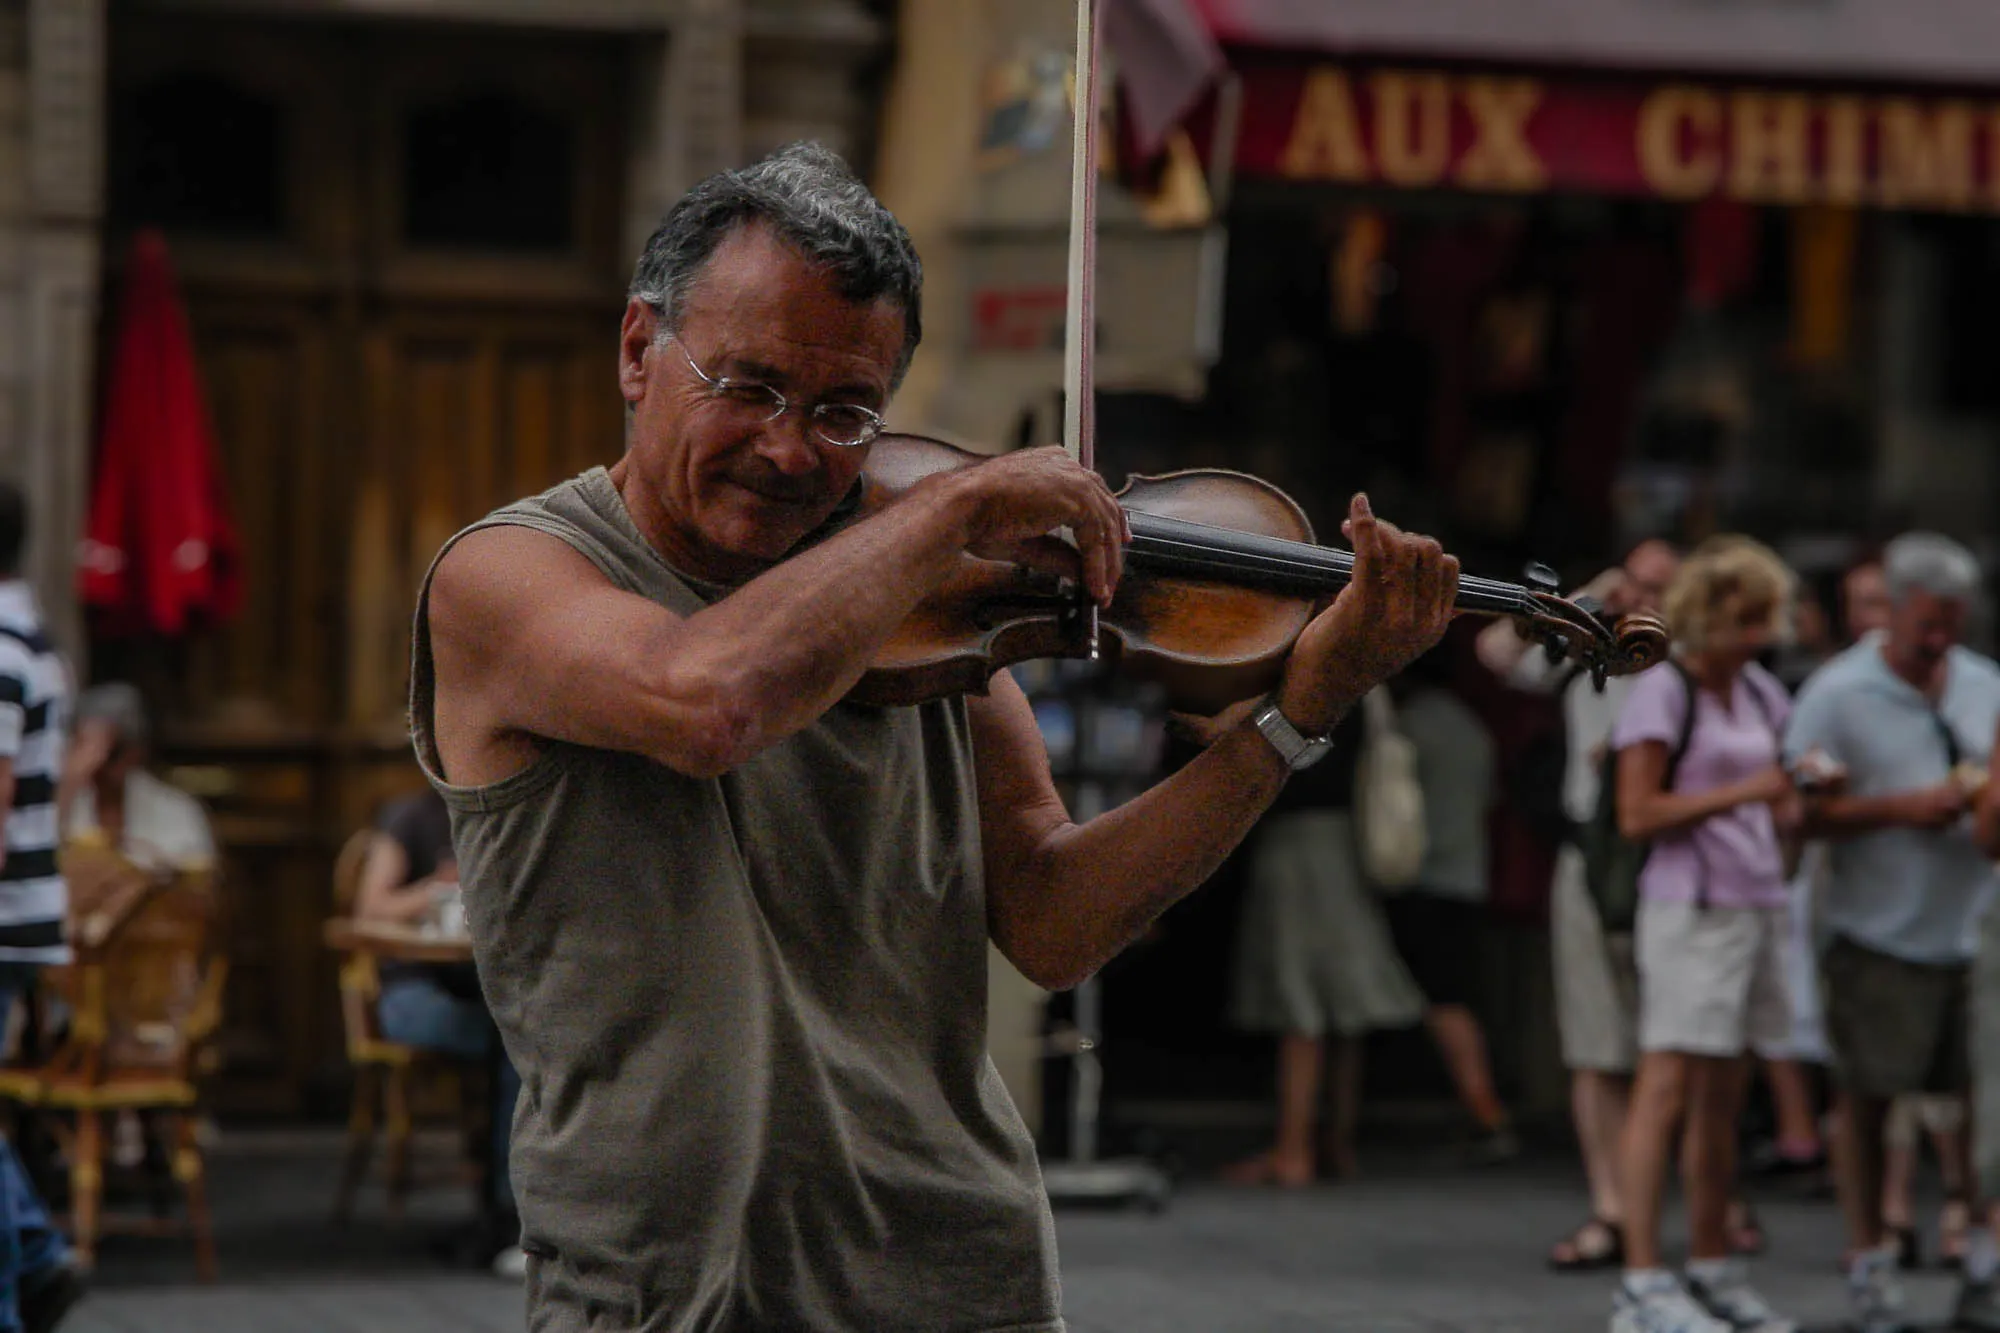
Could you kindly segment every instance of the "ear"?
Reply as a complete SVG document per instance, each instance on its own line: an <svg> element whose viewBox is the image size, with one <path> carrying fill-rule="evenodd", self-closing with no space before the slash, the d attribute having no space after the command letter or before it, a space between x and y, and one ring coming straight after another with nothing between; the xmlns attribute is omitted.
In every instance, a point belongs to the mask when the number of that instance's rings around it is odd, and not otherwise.
<svg viewBox="0 0 2000 1333"><path fill-rule="evenodd" d="M636 404L644 398L652 363L650 356L659 332L660 317L650 304L643 300L635 298L629 301L621 326L619 377L621 394L629 404Z"/></svg>

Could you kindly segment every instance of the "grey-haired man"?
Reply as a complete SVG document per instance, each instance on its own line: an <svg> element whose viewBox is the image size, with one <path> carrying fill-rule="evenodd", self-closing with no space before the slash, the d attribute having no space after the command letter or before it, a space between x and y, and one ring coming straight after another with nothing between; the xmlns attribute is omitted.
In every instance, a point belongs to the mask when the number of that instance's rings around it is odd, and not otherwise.
<svg viewBox="0 0 2000 1333"><path fill-rule="evenodd" d="M1849 1281L1861 1333L1887 1333L1905 1327L1892 1250L1885 1249L1881 1213L1883 1128L1889 1104L1901 1094L1964 1094L1969 1091L1967 976L1979 919L1995 883L1992 865L1976 844L1969 815L2000 719L2000 665L1960 645L1970 607L1980 590L1980 566L1968 550L1940 535L1914 532L1889 543L1882 560L1893 608L1886 631L1866 637L1820 669L1802 689L1787 735L1787 757L1797 763L1816 753L1845 769L1845 786L1814 803L1814 828L1831 840L1831 872L1820 920L1828 940L1821 959L1827 1029L1840 1085L1839 1189L1850 1233ZM1963 1327L2000 1330L2000 1311L1992 1300L1991 1244L1976 1246L1959 1312Z"/></svg>

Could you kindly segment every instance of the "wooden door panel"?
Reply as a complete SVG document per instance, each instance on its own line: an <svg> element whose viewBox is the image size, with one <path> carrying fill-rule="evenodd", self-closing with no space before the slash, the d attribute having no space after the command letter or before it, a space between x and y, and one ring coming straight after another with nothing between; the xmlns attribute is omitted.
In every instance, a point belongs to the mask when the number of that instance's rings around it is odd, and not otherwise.
<svg viewBox="0 0 2000 1333"><path fill-rule="evenodd" d="M325 325L307 310L250 319L198 307L193 317L229 502L242 542L245 601L242 615L216 633L190 641L185 700L195 714L262 718L295 726L325 725L337 716L337 681L325 671L337 630L327 614L337 608L328 555L338 480L330 454L335 424Z"/></svg>

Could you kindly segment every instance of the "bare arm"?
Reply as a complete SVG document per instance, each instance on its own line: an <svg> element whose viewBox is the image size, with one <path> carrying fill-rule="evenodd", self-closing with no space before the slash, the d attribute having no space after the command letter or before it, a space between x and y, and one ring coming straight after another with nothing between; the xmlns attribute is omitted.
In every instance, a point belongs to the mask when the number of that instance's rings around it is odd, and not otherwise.
<svg viewBox="0 0 2000 1333"><path fill-rule="evenodd" d="M1194 762L1126 804L1081 825L1072 822L1054 787L1031 708L1011 678L1001 675L987 698L971 700L988 893L989 934L997 946L1031 980L1049 989L1064 989L1091 975L1170 906L1204 882L1265 812L1289 773L1276 751L1248 721L1246 708ZM1355 582L1300 635L1277 696L1281 708L1304 732L1324 734L1371 688L1442 637L1457 584L1457 563L1427 539L1407 537L1374 520L1358 499L1349 521L1358 556Z"/></svg>
<svg viewBox="0 0 2000 1333"><path fill-rule="evenodd" d="M1193 762L1133 800L1081 826L1072 822L1052 781L1031 707L1017 685L1003 672L989 696L971 701L987 879L989 933L1000 950L1027 978L1050 990L1067 989L1090 975L1135 939L1166 909L1204 882L1255 824L1281 788L1289 772L1273 747L1246 722L1230 728Z"/></svg>
<svg viewBox="0 0 2000 1333"><path fill-rule="evenodd" d="M1049 563L1047 533L1066 524L1080 533L1086 586L1103 602L1112 595L1126 534L1122 510L1100 480L1053 448L1010 455L923 482L898 501L819 545L793 556L686 619L612 586L587 560L554 537L520 528L487 529L465 538L441 563L430 596L440 746L455 781L489 781L517 767L523 738L547 738L642 754L692 776L720 775L809 724L854 687L878 648L966 552ZM481 746L510 740L515 761L482 773Z"/></svg>
<svg viewBox="0 0 2000 1333"><path fill-rule="evenodd" d="M1620 749L1616 771L1619 832L1628 839L1648 840L1687 831L1715 815L1745 804L1782 801L1791 790L1790 781L1777 765L1742 782L1695 794L1664 790L1669 748L1664 741L1646 741Z"/></svg>
<svg viewBox="0 0 2000 1333"><path fill-rule="evenodd" d="M1866 797L1832 794L1812 803L1811 828L1817 836L1839 839L1853 837L1891 828L1915 828L1935 831L1948 828L1962 817L1968 808L1964 792L1955 783L1947 782L1930 788Z"/></svg>
<svg viewBox="0 0 2000 1333"><path fill-rule="evenodd" d="M404 924L416 922L428 914L436 900L436 890L441 881L434 876L408 883L409 863L404 847L391 837L378 833L371 841L355 903L356 919Z"/></svg>

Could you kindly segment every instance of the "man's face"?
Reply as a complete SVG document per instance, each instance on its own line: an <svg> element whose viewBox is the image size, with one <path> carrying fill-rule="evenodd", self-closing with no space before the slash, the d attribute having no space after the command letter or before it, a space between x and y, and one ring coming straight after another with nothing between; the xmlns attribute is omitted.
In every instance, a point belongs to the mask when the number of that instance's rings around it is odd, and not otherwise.
<svg viewBox="0 0 2000 1333"><path fill-rule="evenodd" d="M1664 542L1646 541L1634 548L1627 558L1624 568L1626 577L1620 591L1623 611L1656 614L1660 608L1666 591L1679 567L1679 558L1672 548Z"/></svg>
<svg viewBox="0 0 2000 1333"><path fill-rule="evenodd" d="M1888 622L1889 650L1895 660L1929 673L1941 665L1949 651L1963 636L1967 611L1966 603L1961 600L1941 597L1919 590L1910 590L1900 602L1892 605Z"/></svg>
<svg viewBox="0 0 2000 1333"><path fill-rule="evenodd" d="M1871 563L1858 566L1845 575L1842 582L1842 598L1848 638L1857 640L1872 632L1888 628L1893 609L1885 575L1880 565Z"/></svg>
<svg viewBox="0 0 2000 1333"><path fill-rule="evenodd" d="M787 555L801 539L825 522L860 474L868 449L832 445L814 436L809 411L820 402L854 403L880 412L887 401L906 333L903 312L888 300L857 304L844 298L824 271L757 226L727 236L687 293L680 328L671 339L661 339L658 317L640 301L628 306L621 344L621 389L634 411L627 466L641 482L634 513L675 563L698 576L731 583L751 576ZM715 394L690 365L690 358L708 377L765 383L778 390L793 408L778 418Z"/></svg>

